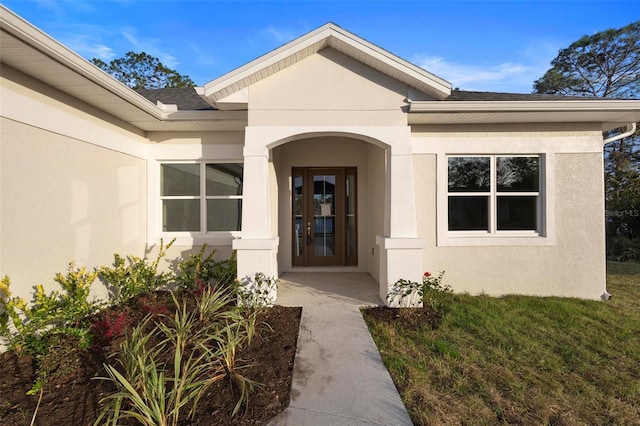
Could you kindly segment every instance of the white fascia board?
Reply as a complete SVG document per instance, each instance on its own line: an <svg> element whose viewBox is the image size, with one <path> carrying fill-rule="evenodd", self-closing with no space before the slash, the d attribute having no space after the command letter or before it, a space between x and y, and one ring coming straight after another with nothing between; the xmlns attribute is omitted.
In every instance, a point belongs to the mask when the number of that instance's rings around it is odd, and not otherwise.
<svg viewBox="0 0 640 426"><path fill-rule="evenodd" d="M399 70L403 73L432 87L437 91L442 93L442 99L451 94L451 83L395 55L388 51L337 26L332 26L331 31L333 36L341 40L355 48L362 51L372 57L379 60L389 66Z"/></svg>
<svg viewBox="0 0 640 426"><path fill-rule="evenodd" d="M236 121L247 120L248 115L247 111L232 111L210 110L203 111L177 111L167 115L164 121L228 121L226 120Z"/></svg>
<svg viewBox="0 0 640 426"><path fill-rule="evenodd" d="M290 57L294 58L300 52L316 44L313 50L317 51L327 45L331 45L332 38L339 40L392 68L397 70L408 76L408 80L413 79L433 88L435 96L444 98L451 94L451 84L445 80L440 78L345 30L332 23L329 23L270 52L212 81L197 89L197 93L207 98L209 103L213 104L238 90L247 87L243 80L253 75L259 75L264 70L273 65ZM257 81L263 77L256 77Z"/></svg>
<svg viewBox="0 0 640 426"><path fill-rule="evenodd" d="M425 101L413 101L409 107L409 112L419 113L438 112L464 113L475 112L586 112L601 111L606 112L629 111L640 114L640 100L603 100L568 100L546 101Z"/></svg>
<svg viewBox="0 0 640 426"><path fill-rule="evenodd" d="M306 48L316 43L321 42L328 37L328 26L326 25L291 42L290 42L224 75L205 84L198 92L201 96L212 97L216 100L227 96L216 97L217 92L235 84L252 75L258 73L262 70Z"/></svg>
<svg viewBox="0 0 640 426"><path fill-rule="evenodd" d="M62 44L0 4L0 28L47 56L65 66L74 72L84 77L155 118L160 120L166 117L165 113L150 101L103 71Z"/></svg>

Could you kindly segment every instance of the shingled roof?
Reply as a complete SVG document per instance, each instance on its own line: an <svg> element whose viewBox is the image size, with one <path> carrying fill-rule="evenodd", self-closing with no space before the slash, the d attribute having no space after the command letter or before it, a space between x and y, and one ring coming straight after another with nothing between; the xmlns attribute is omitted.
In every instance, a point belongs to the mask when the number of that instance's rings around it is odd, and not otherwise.
<svg viewBox="0 0 640 426"><path fill-rule="evenodd" d="M155 104L158 100L163 104L167 105L176 104L179 111L215 110L202 97L198 95L193 87L186 87L184 88L172 88L150 89L136 89L137 92Z"/></svg>
<svg viewBox="0 0 640 426"><path fill-rule="evenodd" d="M599 98L574 96L562 96L546 94L519 94L511 93L489 92L470 91L460 90L454 90L449 97L446 98L445 101L551 101L574 100L580 100L597 99Z"/></svg>
<svg viewBox="0 0 640 426"><path fill-rule="evenodd" d="M164 104L174 104L178 106L178 110L182 111L211 110L215 109L196 93L195 89L191 87L183 88L139 89L136 91L154 103L158 101ZM486 101L548 101L579 100L598 99L594 98L573 96L562 96L543 94L522 94L455 90L442 102L471 101L475 101L479 102Z"/></svg>

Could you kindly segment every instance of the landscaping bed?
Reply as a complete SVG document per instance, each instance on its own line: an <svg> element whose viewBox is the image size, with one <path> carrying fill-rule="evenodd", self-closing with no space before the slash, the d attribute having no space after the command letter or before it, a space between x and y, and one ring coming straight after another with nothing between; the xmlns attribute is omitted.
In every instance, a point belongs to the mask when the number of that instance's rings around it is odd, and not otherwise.
<svg viewBox="0 0 640 426"><path fill-rule="evenodd" d="M161 315L172 313L175 308L168 295L161 293L150 302L148 296L138 298L124 307L112 308L100 314L102 318L124 318L112 342L97 342L85 350L72 338L67 337L52 344L49 352L40 362L49 370L49 376L42 389L42 399L38 408L35 425L92 425L101 410L100 400L116 390L113 382L93 378L107 376L103 363L108 362L134 327L152 310ZM193 420L182 419L179 424L192 425L265 424L273 417L285 409L288 404L301 308L274 307L261 310L257 323L263 323L249 345L237 354L238 360L242 360L244 376L261 384L249 398L248 404L242 406L235 418L231 416L239 397L237 388L228 380L221 380L209 387L198 403L197 412ZM13 351L0 354L0 375L3 379L0 385L0 425L28 425L36 409L40 392L27 396L37 378L37 366L34 358L29 355L19 356Z"/></svg>
<svg viewBox="0 0 640 426"><path fill-rule="evenodd" d="M47 292L42 284L34 286L32 301L13 295L10 276L0 278L0 335L9 345L10 350L0 356L0 425L38 425L79 425L106 424L159 426L252 424L265 424L288 406L301 309L273 306L277 280L259 273L242 283L237 280L235 256L219 261L214 258L215 251L203 246L199 252L177 260L168 270L160 271L160 264L172 244L161 241L155 259L114 254L114 264L90 269L70 263L66 272L54 275L59 289ZM106 301L90 298L91 288L103 284L108 292Z"/></svg>

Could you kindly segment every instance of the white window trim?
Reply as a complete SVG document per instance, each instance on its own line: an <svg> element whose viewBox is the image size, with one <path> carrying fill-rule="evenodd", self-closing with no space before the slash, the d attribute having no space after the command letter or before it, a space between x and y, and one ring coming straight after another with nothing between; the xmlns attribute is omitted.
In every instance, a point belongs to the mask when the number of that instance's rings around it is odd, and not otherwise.
<svg viewBox="0 0 640 426"><path fill-rule="evenodd" d="M244 159L181 159L159 160L149 161L148 174L148 197L149 201L148 230L150 243L157 243L162 239L166 241L175 240L175 246L189 246L206 244L210 246L230 246L233 240L241 237L241 231L207 231L206 200L211 199L243 199L243 195L217 196L206 196L206 180L201 178L205 174L206 164L244 163ZM193 232L162 232L162 199L198 199L203 201L200 205L200 228L205 231ZM200 183L200 196L161 196L161 168L162 164L199 164L201 176Z"/></svg>
<svg viewBox="0 0 640 426"><path fill-rule="evenodd" d="M437 246L551 246L555 245L554 236L554 225L553 168L553 156L545 153L519 152L464 153L460 152L451 152L447 153L438 153L436 162L437 172ZM523 195L538 194L538 226L536 231L496 231L496 223L495 200L498 193L495 187L495 158L500 157L525 157L535 156L540 158L540 187L538 193L513 193L513 195ZM488 194L491 198L489 205L490 225L489 231L448 231L448 200L450 194L448 190L448 157L491 157L491 188ZM463 195L468 194L478 196L478 193L457 193L450 193L456 195Z"/></svg>

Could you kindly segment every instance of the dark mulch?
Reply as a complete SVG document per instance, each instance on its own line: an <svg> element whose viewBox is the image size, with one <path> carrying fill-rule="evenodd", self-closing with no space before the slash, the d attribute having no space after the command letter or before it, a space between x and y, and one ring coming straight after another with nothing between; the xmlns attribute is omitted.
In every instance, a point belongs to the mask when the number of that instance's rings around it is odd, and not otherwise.
<svg viewBox="0 0 640 426"><path fill-rule="evenodd" d="M426 324L433 330L437 329L442 321L442 313L430 308L400 308L378 307L363 309L363 316L375 319L383 323L396 323L400 321L404 322L407 326L416 327L422 327Z"/></svg>
<svg viewBox="0 0 640 426"><path fill-rule="evenodd" d="M265 424L288 406L291 381L301 309L276 306L265 311L260 319L269 325L273 330L263 329L247 348L238 355L249 366L242 371L247 377L265 385L253 394L247 407L242 407L240 413L232 418L231 414L238 399L238 393L228 381L220 381L210 388L200 401L194 422L185 421L183 425L260 425ZM113 386L107 381L91 379L98 376L106 376L103 366L108 354L115 352L124 337L119 337L88 350L80 350L72 339L65 340L63 344L57 345L42 362L52 374L44 387L41 404L38 410L35 425L91 425L100 413L100 399L113 390ZM36 364L32 356L18 356L11 351L0 355L0 425L29 425L40 394L27 395L36 378ZM149 311L164 309L157 302L147 303L135 303L123 309L127 312L122 334L126 335L127 331ZM103 317L114 313L102 313Z"/></svg>

